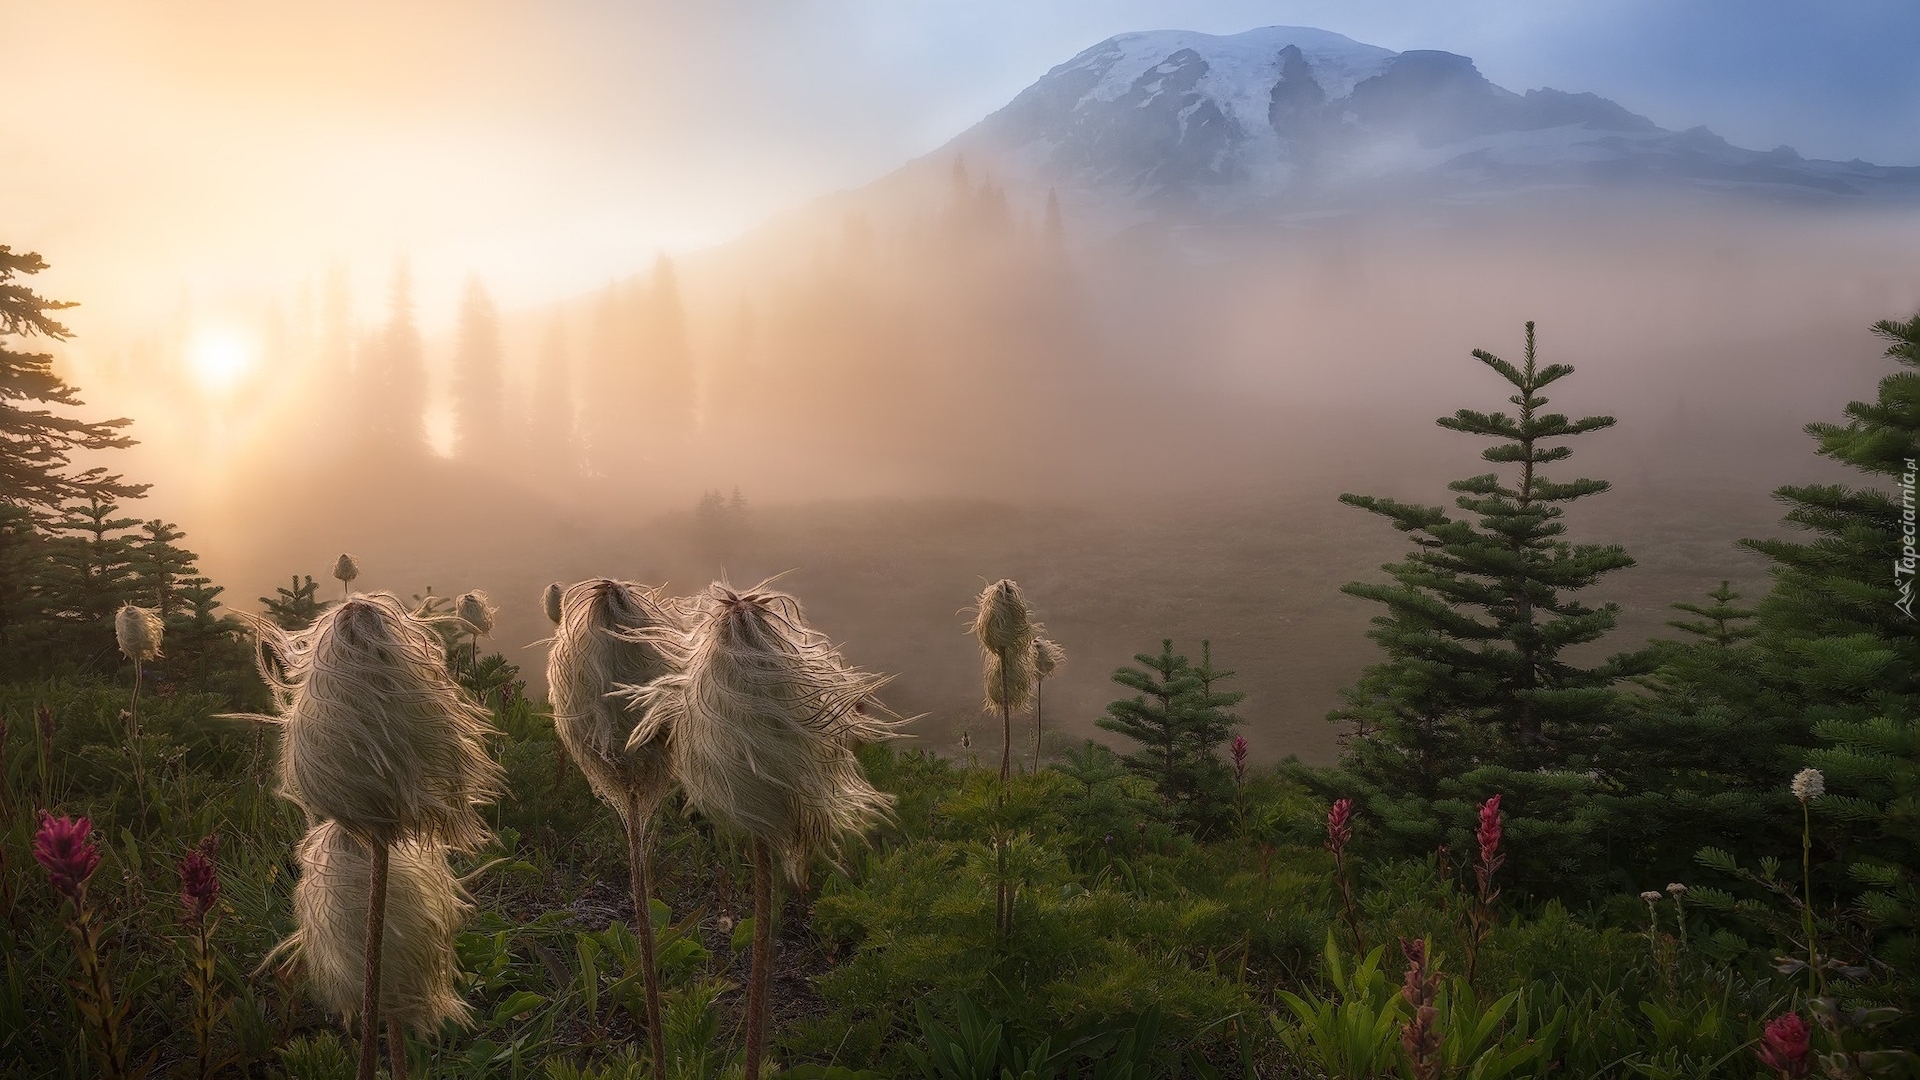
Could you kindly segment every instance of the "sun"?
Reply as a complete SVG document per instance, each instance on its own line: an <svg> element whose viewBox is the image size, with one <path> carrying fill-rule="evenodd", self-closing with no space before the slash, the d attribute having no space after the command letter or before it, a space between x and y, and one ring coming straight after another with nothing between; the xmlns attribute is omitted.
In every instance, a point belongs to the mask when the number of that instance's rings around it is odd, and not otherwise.
<svg viewBox="0 0 1920 1080"><path fill-rule="evenodd" d="M187 359L192 376L205 393L224 397L253 368L258 353L254 345L244 334L228 329L214 329L202 332L194 338L187 351Z"/></svg>

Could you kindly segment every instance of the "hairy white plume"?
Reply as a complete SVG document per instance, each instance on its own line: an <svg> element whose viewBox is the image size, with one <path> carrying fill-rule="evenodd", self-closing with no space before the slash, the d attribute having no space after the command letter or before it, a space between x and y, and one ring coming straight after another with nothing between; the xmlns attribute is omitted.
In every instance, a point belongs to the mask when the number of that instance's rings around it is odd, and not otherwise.
<svg viewBox="0 0 1920 1080"><path fill-rule="evenodd" d="M155 612L127 603L118 610L114 623L118 647L127 658L142 661L158 658L161 654L163 623Z"/></svg>
<svg viewBox="0 0 1920 1080"><path fill-rule="evenodd" d="M492 632L497 611L491 604L486 594L482 591L474 590L462 594L457 601L455 611L456 616L466 622L476 635L486 635Z"/></svg>
<svg viewBox="0 0 1920 1080"><path fill-rule="evenodd" d="M901 720L878 704L873 695L892 677L855 671L823 636L806 626L795 598L762 587L740 592L718 582L709 588L683 641L678 673L624 690L642 716L630 736L630 745L642 745L669 732L676 775L689 803L724 828L763 841L781 857L789 879L802 884L814 858L832 854L845 837L862 832L887 813L893 800L869 784L853 751L858 743L899 737Z"/></svg>
<svg viewBox="0 0 1920 1080"><path fill-rule="evenodd" d="M356 559L351 554L343 553L337 559L333 572L335 578L346 584L350 584L360 575L360 569Z"/></svg>
<svg viewBox="0 0 1920 1080"><path fill-rule="evenodd" d="M977 601L974 629L984 651L1011 656L1030 652L1035 633L1032 608L1017 583L1009 579L1002 579L986 587Z"/></svg>
<svg viewBox="0 0 1920 1080"><path fill-rule="evenodd" d="M634 744L628 741L638 716L608 696L621 686L641 686L669 673L672 665L666 652L680 628L677 620L650 591L631 583L599 578L573 584L559 599L558 627L549 650L547 674L556 733L598 796L626 816L630 797L638 796L644 818L672 791L671 730L663 727L651 738Z"/></svg>
<svg viewBox="0 0 1920 1080"><path fill-rule="evenodd" d="M542 599L543 609L548 619L557 625L561 622L564 587L560 582L553 582L547 586L543 592Z"/></svg>
<svg viewBox="0 0 1920 1080"><path fill-rule="evenodd" d="M468 1023L471 1011L456 991L455 935L473 906L448 865L445 849L430 842L403 840L390 848L380 962L380 1015L428 1036L447 1019ZM303 974L314 997L326 1011L351 1021L361 1013L372 853L336 822L323 822L313 827L294 850L302 872L293 890L294 933L267 955L263 968L279 960L285 969Z"/></svg>
<svg viewBox="0 0 1920 1080"><path fill-rule="evenodd" d="M366 843L390 843L410 836L438 840L461 850L482 844L488 832L474 808L503 790L502 768L487 755L484 740L492 731L489 716L448 673L443 642L431 624L410 614L395 596L358 594L322 613L310 628L291 634L258 617L247 620L260 641L259 668L275 699L277 717L255 717L282 724L280 791L316 820L332 820Z"/></svg>
<svg viewBox="0 0 1920 1080"><path fill-rule="evenodd" d="M1037 676L1045 678L1052 675L1065 658L1065 651L1058 643L1046 638L1036 638L1034 653L1034 669Z"/></svg>

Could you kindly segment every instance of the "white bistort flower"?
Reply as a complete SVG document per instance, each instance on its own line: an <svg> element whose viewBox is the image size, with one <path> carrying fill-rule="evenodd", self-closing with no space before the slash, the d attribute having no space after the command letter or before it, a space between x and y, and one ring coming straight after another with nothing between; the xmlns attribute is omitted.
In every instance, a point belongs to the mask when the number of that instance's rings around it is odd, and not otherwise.
<svg viewBox="0 0 1920 1080"><path fill-rule="evenodd" d="M1824 795L1824 778L1819 770L1809 767L1801 770L1792 778L1791 787L1794 796L1804 803Z"/></svg>

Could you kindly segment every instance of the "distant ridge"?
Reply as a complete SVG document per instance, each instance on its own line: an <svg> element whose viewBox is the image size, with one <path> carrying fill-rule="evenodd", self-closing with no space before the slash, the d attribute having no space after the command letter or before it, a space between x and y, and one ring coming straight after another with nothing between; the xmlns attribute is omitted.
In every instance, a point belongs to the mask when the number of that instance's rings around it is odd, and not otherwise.
<svg viewBox="0 0 1920 1080"><path fill-rule="evenodd" d="M1072 193L1078 203L1144 216L1177 208L1204 213L1266 211L1282 214L1393 196L1456 204L1529 192L1647 190L1817 203L1920 202L1920 168L1808 160L1786 147L1761 152L1733 146L1703 127L1672 132L1600 95L1541 88L1518 94L1488 81L1467 57L1431 49L1395 52L1315 28L1274 26L1224 36L1177 30L1122 34L1101 42L1063 63L933 156L990 160L1011 184Z"/></svg>

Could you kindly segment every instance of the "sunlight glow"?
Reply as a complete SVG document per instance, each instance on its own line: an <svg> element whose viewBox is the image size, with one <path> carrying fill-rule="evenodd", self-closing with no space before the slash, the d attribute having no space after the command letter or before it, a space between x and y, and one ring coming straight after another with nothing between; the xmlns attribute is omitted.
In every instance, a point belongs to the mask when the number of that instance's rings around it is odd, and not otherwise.
<svg viewBox="0 0 1920 1080"><path fill-rule="evenodd" d="M186 353L192 375L203 391L214 396L226 396L254 366L257 358L257 348L247 337L235 330L223 329L202 332L194 339Z"/></svg>

